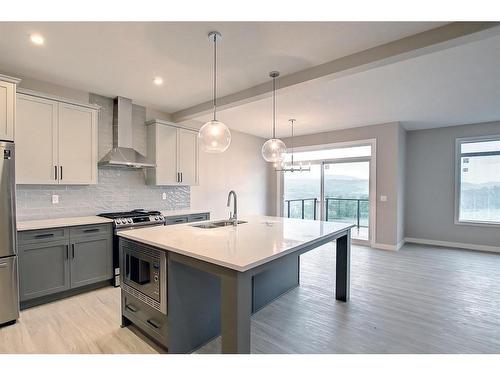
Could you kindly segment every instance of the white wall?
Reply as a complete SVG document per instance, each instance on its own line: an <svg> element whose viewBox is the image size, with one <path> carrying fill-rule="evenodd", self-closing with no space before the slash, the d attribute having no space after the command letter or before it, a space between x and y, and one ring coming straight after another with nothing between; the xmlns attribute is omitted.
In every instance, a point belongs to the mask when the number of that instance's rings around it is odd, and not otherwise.
<svg viewBox="0 0 500 375"><path fill-rule="evenodd" d="M227 218L230 210L226 207L229 190L235 190L238 197L238 212L239 216L250 214L261 214L266 215L272 213L272 203L271 198L274 193L272 189L270 166L261 156L261 148L265 139L231 130L232 138L231 145L227 151L221 154L211 154L200 151L200 185L191 187L191 208L210 209L213 218ZM190 127L198 127L200 123L189 122Z"/></svg>

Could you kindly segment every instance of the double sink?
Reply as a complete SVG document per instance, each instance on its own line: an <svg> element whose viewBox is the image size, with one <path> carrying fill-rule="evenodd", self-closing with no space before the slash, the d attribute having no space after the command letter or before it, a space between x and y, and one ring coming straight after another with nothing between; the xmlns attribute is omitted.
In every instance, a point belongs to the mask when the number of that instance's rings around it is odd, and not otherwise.
<svg viewBox="0 0 500 375"><path fill-rule="evenodd" d="M215 221L198 224L192 224L191 226L198 228L207 229L213 229L222 227L226 227L247 223L246 221L222 220L220 221Z"/></svg>

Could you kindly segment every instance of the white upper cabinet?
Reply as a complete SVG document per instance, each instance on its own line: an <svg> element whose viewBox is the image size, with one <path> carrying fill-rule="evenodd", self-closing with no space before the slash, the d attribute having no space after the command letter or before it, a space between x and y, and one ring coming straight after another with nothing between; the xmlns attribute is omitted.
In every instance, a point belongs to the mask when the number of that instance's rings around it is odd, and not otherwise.
<svg viewBox="0 0 500 375"><path fill-rule="evenodd" d="M79 105L28 94L17 94L16 154L16 184L54 184L81 185L97 183L97 109L90 105Z"/></svg>
<svg viewBox="0 0 500 375"><path fill-rule="evenodd" d="M15 106L16 84L20 81L11 77L0 75L0 141L14 141L15 117Z"/></svg>
<svg viewBox="0 0 500 375"><path fill-rule="evenodd" d="M198 185L198 141L197 132L189 131L191 130L178 129L177 133L178 141L178 147L177 151L178 155L178 168L180 175L181 184L188 185Z"/></svg>
<svg viewBox="0 0 500 375"><path fill-rule="evenodd" d="M148 156L156 164L156 168L147 169L147 183L153 185L196 185L199 183L198 178L198 163L199 161L197 131L192 129L183 128L175 124L157 120L147 122L148 148Z"/></svg>
<svg viewBox="0 0 500 375"><path fill-rule="evenodd" d="M59 130L58 133L59 158L59 179L61 184L97 184L97 179L98 146L97 139L97 111L89 108L63 103L58 103Z"/></svg>
<svg viewBox="0 0 500 375"><path fill-rule="evenodd" d="M57 113L58 103L54 101L41 98L18 94L17 99L16 148L16 182L24 184L58 184L57 143Z"/></svg>

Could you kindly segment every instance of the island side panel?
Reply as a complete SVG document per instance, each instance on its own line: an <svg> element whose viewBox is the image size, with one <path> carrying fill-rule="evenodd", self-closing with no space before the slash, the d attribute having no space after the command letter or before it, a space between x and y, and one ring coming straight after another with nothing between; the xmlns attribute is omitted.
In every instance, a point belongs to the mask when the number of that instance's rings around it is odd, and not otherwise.
<svg viewBox="0 0 500 375"><path fill-rule="evenodd" d="M300 260L300 255L293 255L285 257L282 262L277 262L273 267L253 276L253 296L252 313L254 313L261 309L271 302L292 289L297 287L299 284Z"/></svg>
<svg viewBox="0 0 500 375"><path fill-rule="evenodd" d="M175 261L168 260L168 308L169 332L168 349L169 353L189 353L199 348L219 335L221 331L220 317L221 313L220 309L221 293L220 280L218 276L208 273Z"/></svg>

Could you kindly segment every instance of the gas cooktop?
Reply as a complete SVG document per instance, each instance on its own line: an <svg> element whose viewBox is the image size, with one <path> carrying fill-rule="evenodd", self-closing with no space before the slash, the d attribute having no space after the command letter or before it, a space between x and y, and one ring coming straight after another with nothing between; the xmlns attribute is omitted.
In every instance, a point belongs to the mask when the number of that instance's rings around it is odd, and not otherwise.
<svg viewBox="0 0 500 375"><path fill-rule="evenodd" d="M152 210L152 211L141 209L135 209L135 210L124 212L120 212L104 213L97 215L99 216L111 219L113 219L115 228L134 227L138 226L151 225L161 225L165 223L165 220L161 212Z"/></svg>

